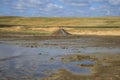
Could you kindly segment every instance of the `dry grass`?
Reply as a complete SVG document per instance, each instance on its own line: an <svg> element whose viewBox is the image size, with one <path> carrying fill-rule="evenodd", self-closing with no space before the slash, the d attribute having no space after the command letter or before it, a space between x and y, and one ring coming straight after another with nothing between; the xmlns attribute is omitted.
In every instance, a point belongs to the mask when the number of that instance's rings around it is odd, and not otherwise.
<svg viewBox="0 0 120 80"><path fill-rule="evenodd" d="M1 31L12 32L21 32L21 33L25 31L33 33L33 32L36 33L40 32L47 33L51 33L59 28L59 26L63 26L63 28L64 28L69 32L73 34L88 35L120 35L120 17L109 17L93 18L52 18L36 17L17 17L5 16L7 17L3 16L0 16L0 33Z"/></svg>
<svg viewBox="0 0 120 80"><path fill-rule="evenodd" d="M93 18L52 18L36 17L30 17L32 18L28 17L9 17L1 16L0 19L0 24L11 25L33 25L35 28L35 26L39 26L43 27L47 26L51 27L49 26L83 26L81 27L85 26L89 26L90 28L90 26L94 27L99 26L110 26L114 27L115 26L119 26L120 24L120 17L109 17Z"/></svg>
<svg viewBox="0 0 120 80"><path fill-rule="evenodd" d="M120 33L120 28L63 28L66 30L70 33L74 35L109 35L113 36L114 35L118 35L119 37ZM37 27L39 28L32 27L26 28L18 26L14 26L16 27L12 27L0 28L0 33L1 31L8 32L25 32L23 31L34 33L32 32L37 33L41 33L39 32L46 33L52 33L60 28L56 27L52 27L46 28Z"/></svg>
<svg viewBox="0 0 120 80"><path fill-rule="evenodd" d="M78 35L112 35L110 36L116 35L120 35L120 29L119 28L115 29L117 28L80 28L74 29L76 28L72 28L70 29L66 29L67 31L73 34Z"/></svg>

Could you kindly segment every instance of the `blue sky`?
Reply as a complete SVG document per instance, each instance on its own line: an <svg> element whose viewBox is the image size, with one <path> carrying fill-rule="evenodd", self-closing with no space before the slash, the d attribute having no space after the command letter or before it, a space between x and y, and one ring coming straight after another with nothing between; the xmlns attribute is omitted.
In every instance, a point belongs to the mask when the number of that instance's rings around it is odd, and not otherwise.
<svg viewBox="0 0 120 80"><path fill-rule="evenodd" d="M27 16L34 17L32 16L38 17L36 16L47 17L89 17L106 16L120 16L120 0L0 0L0 16Z"/></svg>

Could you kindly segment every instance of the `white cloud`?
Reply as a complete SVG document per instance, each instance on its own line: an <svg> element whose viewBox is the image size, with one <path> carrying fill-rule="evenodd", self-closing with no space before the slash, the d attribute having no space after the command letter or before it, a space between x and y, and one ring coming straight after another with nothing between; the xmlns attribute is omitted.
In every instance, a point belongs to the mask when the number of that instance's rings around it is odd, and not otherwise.
<svg viewBox="0 0 120 80"><path fill-rule="evenodd" d="M111 13L110 9L109 11L108 9L106 12L106 15L110 15Z"/></svg>
<svg viewBox="0 0 120 80"><path fill-rule="evenodd" d="M9 4L9 0L3 0L4 4L7 4L5 5Z"/></svg>
<svg viewBox="0 0 120 80"><path fill-rule="evenodd" d="M120 0L109 0L109 3L113 5L120 5Z"/></svg>
<svg viewBox="0 0 120 80"><path fill-rule="evenodd" d="M5 6L5 8L9 8L6 10L11 10L11 11L9 12L13 13L26 12L23 14L28 15L26 14L33 15L50 16L87 16L92 14L103 15L112 15L110 14L116 15L120 15L120 0L58 0L58 2L57 2L54 0L11 0L13 1L9 0L2 0L2 1ZM2 8L1 11L3 11ZM11 9L13 9L12 11ZM30 12L27 12L28 11Z"/></svg>
<svg viewBox="0 0 120 80"><path fill-rule="evenodd" d="M44 11L48 11L46 12L50 11L49 12L53 11L54 12L63 8L64 7L56 4L50 3L46 5L44 9Z"/></svg>
<svg viewBox="0 0 120 80"><path fill-rule="evenodd" d="M15 9L21 12L22 11L26 10L27 9L34 8L35 10L44 11L42 12L47 11L51 11L57 9L55 10L60 9L64 8L63 7L62 5L57 5L59 4L52 3L52 0L18 0L17 5L16 3L14 7L13 5L14 9Z"/></svg>
<svg viewBox="0 0 120 80"><path fill-rule="evenodd" d="M94 11L98 8L93 7L90 7L90 10Z"/></svg>
<svg viewBox="0 0 120 80"><path fill-rule="evenodd" d="M23 11L27 8L22 4L16 4L15 7L12 7L20 12L25 12Z"/></svg>
<svg viewBox="0 0 120 80"><path fill-rule="evenodd" d="M81 7L88 6L88 4L86 3L72 3L69 5L76 6L80 6Z"/></svg>
<svg viewBox="0 0 120 80"><path fill-rule="evenodd" d="M46 6L49 8L62 8L64 7L56 4L51 3Z"/></svg>
<svg viewBox="0 0 120 80"><path fill-rule="evenodd" d="M87 0L90 2L103 2L105 0Z"/></svg>
<svg viewBox="0 0 120 80"><path fill-rule="evenodd" d="M82 7L89 6L88 0L60 0L61 2L69 6L72 6L81 7L84 6Z"/></svg>

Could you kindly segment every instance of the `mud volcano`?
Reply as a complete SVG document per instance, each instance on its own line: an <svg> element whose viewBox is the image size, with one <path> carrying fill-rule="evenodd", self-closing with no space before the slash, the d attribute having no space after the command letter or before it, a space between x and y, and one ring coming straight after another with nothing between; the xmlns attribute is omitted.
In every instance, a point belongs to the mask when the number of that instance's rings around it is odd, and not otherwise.
<svg viewBox="0 0 120 80"><path fill-rule="evenodd" d="M52 36L70 36L71 34L66 31L67 30L61 29L59 29L55 31L52 33Z"/></svg>

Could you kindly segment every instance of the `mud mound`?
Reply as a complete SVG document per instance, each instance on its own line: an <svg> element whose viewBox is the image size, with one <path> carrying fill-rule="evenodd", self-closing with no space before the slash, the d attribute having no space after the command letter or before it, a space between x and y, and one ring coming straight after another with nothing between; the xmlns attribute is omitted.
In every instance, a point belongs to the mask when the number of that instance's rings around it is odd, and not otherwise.
<svg viewBox="0 0 120 80"><path fill-rule="evenodd" d="M59 29L57 30L51 34L53 35L51 36L67 36L72 35L63 29Z"/></svg>

